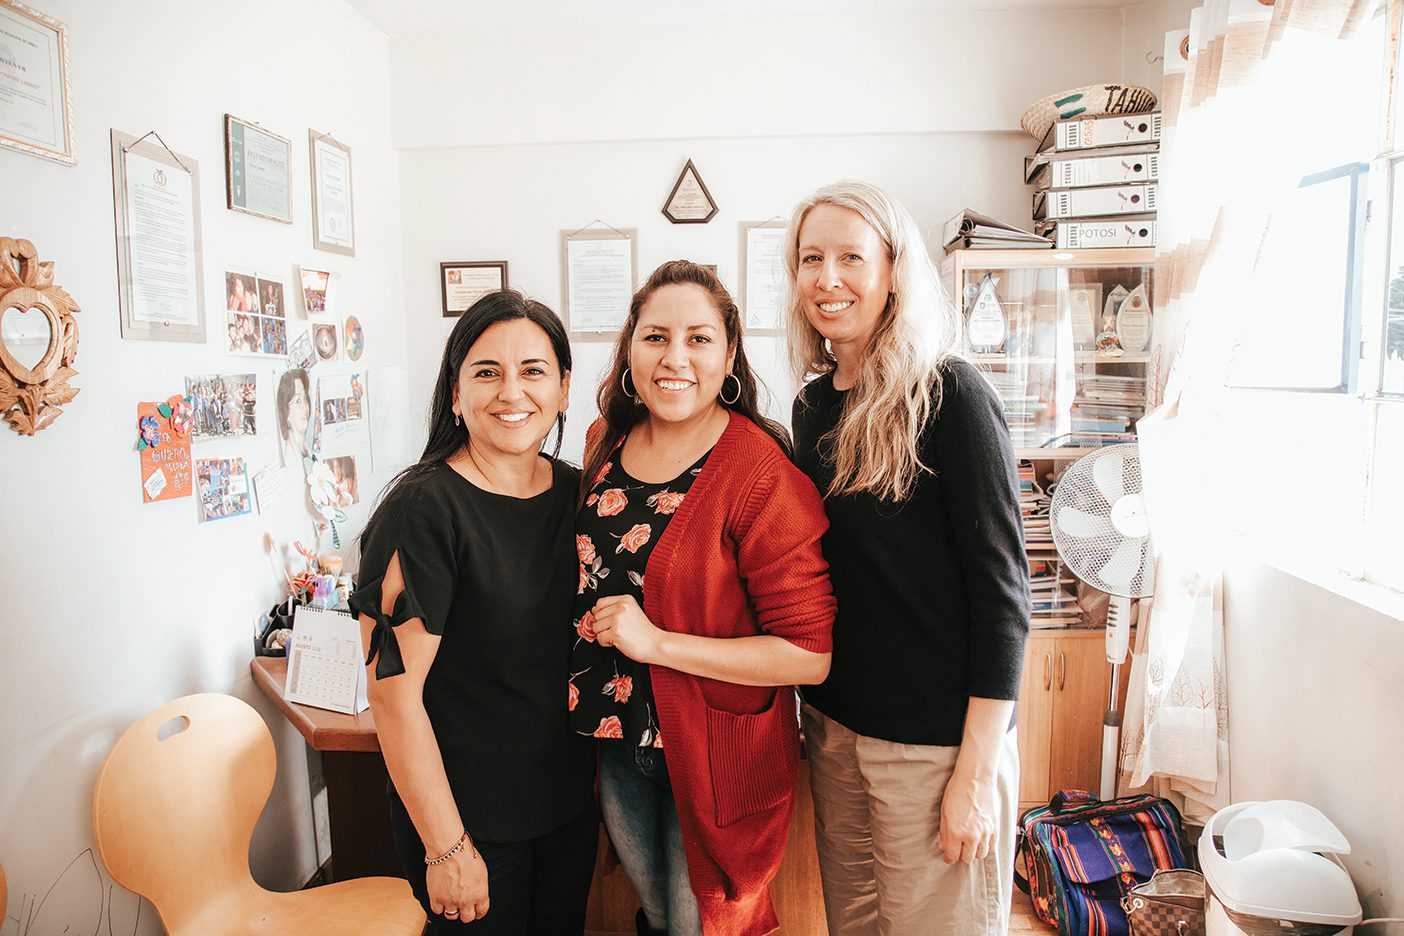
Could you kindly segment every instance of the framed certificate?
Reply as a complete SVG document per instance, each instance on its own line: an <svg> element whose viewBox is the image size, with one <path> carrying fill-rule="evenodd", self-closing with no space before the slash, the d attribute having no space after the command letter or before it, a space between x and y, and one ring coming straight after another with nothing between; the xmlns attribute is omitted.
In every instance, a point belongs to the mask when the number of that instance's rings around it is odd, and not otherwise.
<svg viewBox="0 0 1404 936"><path fill-rule="evenodd" d="M485 294L508 288L508 261L464 261L460 262L441 262L441 288L443 300L443 316L448 317L460 316Z"/></svg>
<svg viewBox="0 0 1404 936"><path fill-rule="evenodd" d="M75 164L73 115L70 94L66 29L63 23L14 0L0 0L0 146L70 165Z"/></svg>
<svg viewBox="0 0 1404 936"><path fill-rule="evenodd" d="M583 230L561 234L564 292L562 310L571 337L587 340L612 340L626 321L634 287L634 271L636 267L636 231L632 229L610 229Z"/></svg>
<svg viewBox="0 0 1404 936"><path fill-rule="evenodd" d="M742 283L741 304L745 333L749 335L781 335L785 333L784 309L788 288L788 276L785 268L784 247L787 223L779 219L763 222L741 222L740 227Z"/></svg>
<svg viewBox="0 0 1404 936"><path fill-rule="evenodd" d="M268 131L255 124L225 114L227 205L230 209L285 223L292 224L291 183L291 145L288 139Z"/></svg>
<svg viewBox="0 0 1404 936"><path fill-rule="evenodd" d="M315 249L323 250L354 256L354 229L350 148L340 143L330 136L309 130L309 145L311 176L313 240Z"/></svg>
<svg viewBox="0 0 1404 936"><path fill-rule="evenodd" d="M205 343L206 339L202 268L198 162L187 156L180 155L151 139L151 133L141 138L111 130L114 204L116 208L117 265L122 338Z"/></svg>

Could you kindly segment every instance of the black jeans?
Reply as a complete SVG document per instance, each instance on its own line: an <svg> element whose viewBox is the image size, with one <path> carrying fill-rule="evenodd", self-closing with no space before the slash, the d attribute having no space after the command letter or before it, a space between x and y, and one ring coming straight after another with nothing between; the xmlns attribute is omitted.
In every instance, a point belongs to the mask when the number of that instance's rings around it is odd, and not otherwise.
<svg viewBox="0 0 1404 936"><path fill-rule="evenodd" d="M509 843L474 842L489 872L489 911L484 917L467 924L432 913L427 893L424 847L401 800L391 791L392 830L401 863L414 894L426 911L432 936L580 936L584 929L587 899L594 870L598 840L599 818L593 804L574 820L531 840Z"/></svg>

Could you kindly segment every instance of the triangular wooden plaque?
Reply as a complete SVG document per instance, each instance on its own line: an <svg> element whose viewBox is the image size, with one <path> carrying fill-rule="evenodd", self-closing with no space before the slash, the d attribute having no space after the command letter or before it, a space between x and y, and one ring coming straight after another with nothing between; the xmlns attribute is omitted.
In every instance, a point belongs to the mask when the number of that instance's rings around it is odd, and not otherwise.
<svg viewBox="0 0 1404 936"><path fill-rule="evenodd" d="M693 162L689 159L679 176L662 210L672 223L707 223L717 214L718 208L702 180Z"/></svg>

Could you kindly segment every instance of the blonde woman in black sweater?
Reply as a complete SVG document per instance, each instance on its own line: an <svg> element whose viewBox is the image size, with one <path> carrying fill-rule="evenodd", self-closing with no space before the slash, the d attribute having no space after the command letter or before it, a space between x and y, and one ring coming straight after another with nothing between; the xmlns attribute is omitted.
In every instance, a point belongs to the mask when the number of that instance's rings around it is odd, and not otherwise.
<svg viewBox="0 0 1404 936"><path fill-rule="evenodd" d="M1017 492L1016 465L998 397L974 367L957 356L959 318L942 291L915 223L900 205L872 184L843 182L821 189L794 209L786 245L791 284L787 319L792 367L804 386L793 408L797 462L823 492L831 526L822 543L838 604L831 672L825 683L802 691L821 873L830 933L958 936L1006 932L1010 904L1018 769L1013 715L1029 618L1029 593Z"/></svg>

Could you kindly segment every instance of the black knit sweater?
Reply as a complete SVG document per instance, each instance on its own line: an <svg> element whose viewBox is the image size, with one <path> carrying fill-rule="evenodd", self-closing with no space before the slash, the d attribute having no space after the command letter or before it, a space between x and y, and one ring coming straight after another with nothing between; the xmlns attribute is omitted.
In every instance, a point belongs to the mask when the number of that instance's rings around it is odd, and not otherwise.
<svg viewBox="0 0 1404 936"><path fill-rule="evenodd" d="M907 501L882 502L867 494L824 498L831 526L822 543L838 605L831 671L824 685L803 689L806 702L858 733L905 744L960 745L968 697L1016 699L1030 614L1028 568L1023 547L1015 459L996 393L970 364L954 359L943 368L943 396L939 414L928 424L921 441L921 460L935 474L923 474ZM807 384L794 405L793 422L798 464L824 492L834 474L819 450L819 439L837 424L847 393L834 390L831 374Z"/></svg>

